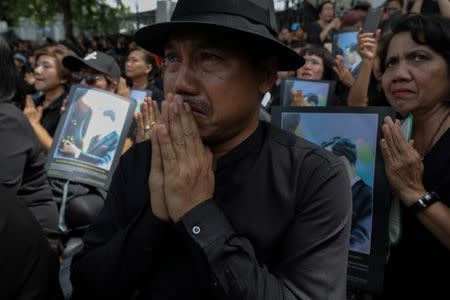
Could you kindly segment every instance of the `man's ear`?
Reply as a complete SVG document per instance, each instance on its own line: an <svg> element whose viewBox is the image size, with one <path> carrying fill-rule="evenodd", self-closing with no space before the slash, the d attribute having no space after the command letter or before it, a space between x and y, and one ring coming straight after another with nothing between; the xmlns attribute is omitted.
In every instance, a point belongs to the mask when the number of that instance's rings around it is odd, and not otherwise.
<svg viewBox="0 0 450 300"><path fill-rule="evenodd" d="M264 94L271 89L275 82L277 78L278 64L276 56L272 56L267 58L261 63L261 67L259 69L259 75L260 79L259 92L262 94Z"/></svg>

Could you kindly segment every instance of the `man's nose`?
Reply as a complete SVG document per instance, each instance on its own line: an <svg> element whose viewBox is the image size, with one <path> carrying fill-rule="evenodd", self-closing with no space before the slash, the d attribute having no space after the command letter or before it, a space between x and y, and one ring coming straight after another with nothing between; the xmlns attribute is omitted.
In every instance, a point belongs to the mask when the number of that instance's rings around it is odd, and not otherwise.
<svg viewBox="0 0 450 300"><path fill-rule="evenodd" d="M196 93L196 77L195 73L190 66L182 65L184 66L181 66L176 76L175 80L173 84L173 91L177 94L182 94L195 95Z"/></svg>

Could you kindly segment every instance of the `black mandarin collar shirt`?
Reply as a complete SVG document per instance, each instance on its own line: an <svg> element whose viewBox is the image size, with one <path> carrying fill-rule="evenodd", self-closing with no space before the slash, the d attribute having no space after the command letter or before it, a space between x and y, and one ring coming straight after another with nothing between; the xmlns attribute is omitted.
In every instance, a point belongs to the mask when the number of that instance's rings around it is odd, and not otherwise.
<svg viewBox="0 0 450 300"><path fill-rule="evenodd" d="M351 194L350 183L343 164L329 152L266 123L261 123L256 131L245 141L217 161L215 175L216 184L213 198L202 203L184 215L178 223L162 222L151 213L148 183L151 157L151 146L149 142L138 144L123 157L116 170L104 209L84 237L85 249L73 259L71 277L74 290L74 299L100 298L105 299L157 299L247 299L263 300L294 299L345 299L346 274L351 212Z"/></svg>

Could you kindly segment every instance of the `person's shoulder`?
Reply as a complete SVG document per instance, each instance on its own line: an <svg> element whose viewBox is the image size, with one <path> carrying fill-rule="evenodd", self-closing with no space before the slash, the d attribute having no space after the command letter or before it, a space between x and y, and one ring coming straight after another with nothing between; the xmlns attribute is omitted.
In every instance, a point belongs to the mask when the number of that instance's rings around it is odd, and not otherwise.
<svg viewBox="0 0 450 300"><path fill-rule="evenodd" d="M31 126L23 113L17 106L12 103L8 102L0 102L0 127L10 129L8 130L15 129L19 129L32 130Z"/></svg>

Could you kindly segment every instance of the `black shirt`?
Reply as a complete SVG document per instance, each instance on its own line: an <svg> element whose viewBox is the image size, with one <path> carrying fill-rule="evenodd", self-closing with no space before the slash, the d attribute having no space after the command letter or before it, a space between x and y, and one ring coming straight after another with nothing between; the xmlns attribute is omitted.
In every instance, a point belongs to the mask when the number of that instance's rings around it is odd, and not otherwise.
<svg viewBox="0 0 450 300"><path fill-rule="evenodd" d="M43 110L42 117L40 121L41 124L46 130L51 137L53 137L60 119L61 115L61 108L65 99L68 93L64 92L59 97ZM45 95L43 95L35 102L36 106L40 106L45 99Z"/></svg>
<svg viewBox="0 0 450 300"><path fill-rule="evenodd" d="M0 184L2 184L25 205L29 208L40 224L44 231L48 236L52 246L56 249L58 214L56 205L51 198L51 191L47 181L47 177L45 167L46 157L36 136L29 122L20 110L13 103L0 102Z"/></svg>
<svg viewBox="0 0 450 300"><path fill-rule="evenodd" d="M217 161L215 173L215 189L213 198L199 205L184 215L177 224L162 222L153 215L150 206L148 181L151 147L150 142L140 143L123 156L116 170L104 209L84 237L85 250L73 259L71 280L74 288L74 299L127 299L132 295L138 295L136 299L255 299L259 300L296 299L344 299L351 211L351 192L349 180L342 162L331 153L293 135L262 122L253 135Z"/></svg>
<svg viewBox="0 0 450 300"><path fill-rule="evenodd" d="M412 213L402 206L402 235L398 246L392 246L388 263L386 268L385 285L385 294L381 299L448 299L450 294L450 251L438 240L432 234ZM450 207L450 128L423 159L424 167L423 183L427 191L435 191L446 206Z"/></svg>
<svg viewBox="0 0 450 300"><path fill-rule="evenodd" d="M335 28L331 29L328 35L324 41L321 41L320 36L321 32L325 29L317 22L314 22L311 26L310 30L308 32L307 42L311 44L322 45L326 43L333 43L333 36L338 32Z"/></svg>

